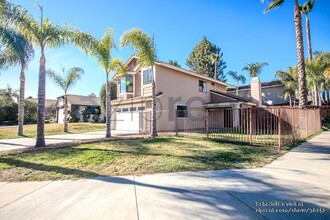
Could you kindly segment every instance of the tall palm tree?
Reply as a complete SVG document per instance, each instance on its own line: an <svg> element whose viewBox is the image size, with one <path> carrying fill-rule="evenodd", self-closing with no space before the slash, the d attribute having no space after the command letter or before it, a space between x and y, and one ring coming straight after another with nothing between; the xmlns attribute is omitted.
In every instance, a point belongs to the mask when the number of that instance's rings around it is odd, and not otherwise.
<svg viewBox="0 0 330 220"><path fill-rule="evenodd" d="M37 130L37 134L36 147L44 147L45 145L44 133L45 113L46 72L46 64L45 49L48 48L57 47L65 44L69 37L64 28L53 24L51 20L43 17L43 7L38 4L41 14L40 20L36 20L25 10L18 6L12 7L12 9L7 11L4 17L9 18L10 22L14 23L16 30L20 32L25 38L35 46L40 47L41 55L39 63L39 74L38 97L38 107Z"/></svg>
<svg viewBox="0 0 330 220"><path fill-rule="evenodd" d="M290 67L286 70L288 71L277 71L275 75L278 78L282 81L281 82L285 88L284 92L283 93L285 99L289 99L290 105L291 107L292 105L292 99L295 100L295 95L298 88L298 73L297 68L293 67Z"/></svg>
<svg viewBox="0 0 330 220"><path fill-rule="evenodd" d="M117 48L115 47L113 32L110 28L105 30L103 38L99 39L95 39L89 34L77 31L78 30L71 29L71 37L73 42L79 47L87 53L96 58L99 65L105 70L106 80L106 138L111 138L111 96L110 83L115 77L119 77L124 75L128 72L122 61L118 58L113 58L112 55L113 50ZM114 75L110 80L109 77L111 72L114 72Z"/></svg>
<svg viewBox="0 0 330 220"><path fill-rule="evenodd" d="M298 64L297 64L299 76L299 108L303 108L307 106L307 91L306 76L305 67L304 52L303 37L302 28L301 13L298 0L294 0L294 21L296 36L296 46L297 58ZM286 0L268 0L269 4L268 7L264 10L264 14L268 12L272 9L280 7L285 1Z"/></svg>
<svg viewBox="0 0 330 220"><path fill-rule="evenodd" d="M0 40L4 47L3 53L0 56L0 69L8 68L10 66L20 66L21 71L20 72L20 88L19 92L18 121L18 135L23 136L24 132L23 133L24 115L24 108L25 86L25 70L27 67L29 61L33 58L34 54L34 50L32 45L20 34L18 32L11 29L0 26Z"/></svg>
<svg viewBox="0 0 330 220"><path fill-rule="evenodd" d="M218 70L217 72L218 65L217 65L220 58L219 54L213 53L215 54L211 54L210 57L210 59L212 63L213 66L214 64L214 79L217 79L217 74Z"/></svg>
<svg viewBox="0 0 330 220"><path fill-rule="evenodd" d="M312 52L311 39L310 28L309 17L308 15L312 10L315 3L315 0L310 0L300 7L301 12L305 15L306 19L306 33L307 37L308 53L308 60L311 61L312 61Z"/></svg>
<svg viewBox="0 0 330 220"><path fill-rule="evenodd" d="M230 70L227 74L231 76L236 82L236 95L238 95L238 86L240 81L243 85L246 81L246 79L244 75L236 73L238 72L236 71L237 72L231 71Z"/></svg>
<svg viewBox="0 0 330 220"><path fill-rule="evenodd" d="M156 95L154 66L156 61L156 51L153 39L149 35L138 28L133 28L123 33L121 37L121 46L124 47L130 45L136 52L137 50L138 62L137 60L139 66L145 68L152 68L153 73L152 88L152 129L151 136L154 137L158 136L157 132L156 99Z"/></svg>
<svg viewBox="0 0 330 220"><path fill-rule="evenodd" d="M53 70L49 69L46 72L48 77L50 77L56 85L62 89L64 93L64 132L68 132L68 125L67 116L68 112L67 107L68 107L67 98L67 94L68 90L72 88L81 77L81 75L85 73L84 72L82 68L78 67L75 67L71 68L67 71L65 71L65 68L62 68L62 73L59 73Z"/></svg>
<svg viewBox="0 0 330 220"><path fill-rule="evenodd" d="M268 63L264 62L260 63L252 63L246 64L246 66L241 70L244 70L248 72L251 77L257 77L262 71L263 67L268 65Z"/></svg>

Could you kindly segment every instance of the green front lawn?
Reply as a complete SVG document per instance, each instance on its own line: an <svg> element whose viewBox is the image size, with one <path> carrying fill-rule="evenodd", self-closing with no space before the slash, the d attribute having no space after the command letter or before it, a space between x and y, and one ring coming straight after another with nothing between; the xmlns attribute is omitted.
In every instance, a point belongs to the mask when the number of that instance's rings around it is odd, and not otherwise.
<svg viewBox="0 0 330 220"><path fill-rule="evenodd" d="M84 178L100 176L138 175L147 174L185 171L212 170L240 168L249 168L260 167L270 162L286 151L277 151L272 147L254 147L218 142L213 140L199 139L192 139L173 137L159 137L154 139L121 140L101 143L88 144L67 148L39 151L16 155L0 156L0 181L54 180Z"/></svg>
<svg viewBox="0 0 330 220"><path fill-rule="evenodd" d="M99 123L69 123L69 133L79 133L83 132L100 131L105 130L105 124ZM21 137L17 135L18 130L18 126L7 126L5 127L0 127L0 139L7 139L18 138ZM63 129L64 124L52 123L50 124L45 124L45 135L47 135L64 134ZM35 124L31 125L24 125L24 135L27 137L35 137L36 135L36 130L37 126L38 125Z"/></svg>

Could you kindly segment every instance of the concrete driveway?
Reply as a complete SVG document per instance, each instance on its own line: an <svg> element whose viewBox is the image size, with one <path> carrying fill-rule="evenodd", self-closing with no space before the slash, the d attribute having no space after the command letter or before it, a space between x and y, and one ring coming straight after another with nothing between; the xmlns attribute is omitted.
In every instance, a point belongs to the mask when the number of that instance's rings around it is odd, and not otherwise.
<svg viewBox="0 0 330 220"><path fill-rule="evenodd" d="M176 173L139 176L113 177L101 177L93 179L84 179L73 181L33 182L11 183L0 183L0 219L157 219L330 219L330 174L328 170L330 166L330 132L324 132L268 165L259 169L212 171Z"/></svg>

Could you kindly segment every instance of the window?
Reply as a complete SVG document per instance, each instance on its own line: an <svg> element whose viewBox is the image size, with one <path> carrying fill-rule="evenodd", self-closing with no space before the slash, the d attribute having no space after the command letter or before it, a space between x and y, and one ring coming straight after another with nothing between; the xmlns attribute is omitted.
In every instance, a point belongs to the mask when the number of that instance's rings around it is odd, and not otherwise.
<svg viewBox="0 0 330 220"><path fill-rule="evenodd" d="M177 117L180 118L187 118L188 116L188 106L184 105L177 105Z"/></svg>
<svg viewBox="0 0 330 220"><path fill-rule="evenodd" d="M144 111L145 109L145 107L138 107L138 111Z"/></svg>
<svg viewBox="0 0 330 220"><path fill-rule="evenodd" d="M121 108L117 108L116 111L117 112L121 112Z"/></svg>
<svg viewBox="0 0 330 220"><path fill-rule="evenodd" d="M128 108L123 108L122 111L124 112L128 112Z"/></svg>
<svg viewBox="0 0 330 220"><path fill-rule="evenodd" d="M133 75L128 75L126 78L126 92L133 92Z"/></svg>
<svg viewBox="0 0 330 220"><path fill-rule="evenodd" d="M199 80L199 90L200 92L207 93L207 83L203 81Z"/></svg>
<svg viewBox="0 0 330 220"><path fill-rule="evenodd" d="M120 93L134 92L133 91L133 76L131 75L127 75L126 77L122 77L120 81Z"/></svg>
<svg viewBox="0 0 330 220"><path fill-rule="evenodd" d="M153 73L152 74L152 69L147 69L149 70L144 70L143 73L143 85L147 85L152 83Z"/></svg>
<svg viewBox="0 0 330 220"><path fill-rule="evenodd" d="M132 107L131 106L130 111L136 111L136 107Z"/></svg>

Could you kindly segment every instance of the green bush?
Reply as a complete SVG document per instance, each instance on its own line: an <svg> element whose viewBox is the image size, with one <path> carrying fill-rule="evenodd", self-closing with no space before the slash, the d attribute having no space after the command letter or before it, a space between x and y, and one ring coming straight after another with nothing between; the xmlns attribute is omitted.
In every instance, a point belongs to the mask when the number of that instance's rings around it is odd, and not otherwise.
<svg viewBox="0 0 330 220"><path fill-rule="evenodd" d="M35 124L37 121L37 103L31 101L25 100L25 104L24 113L25 111L24 117L25 123L30 124Z"/></svg>
<svg viewBox="0 0 330 220"><path fill-rule="evenodd" d="M18 104L14 102L13 102L0 106L0 124L3 125L10 125L15 124L17 123L18 113Z"/></svg>

